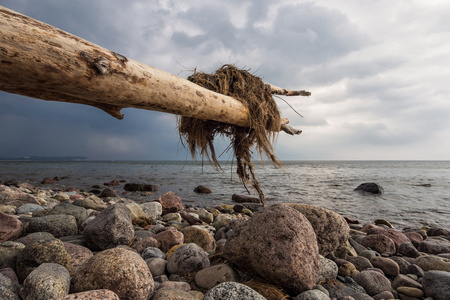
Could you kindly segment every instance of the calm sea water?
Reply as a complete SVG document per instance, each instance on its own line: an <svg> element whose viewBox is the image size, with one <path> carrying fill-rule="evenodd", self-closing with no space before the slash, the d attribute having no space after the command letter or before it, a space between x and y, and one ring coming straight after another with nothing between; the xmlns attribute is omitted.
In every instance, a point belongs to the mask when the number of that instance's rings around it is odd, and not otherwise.
<svg viewBox="0 0 450 300"><path fill-rule="evenodd" d="M410 226L437 226L450 227L450 161L284 161L284 168L278 169L267 164L264 170L260 163L256 164L258 178L268 200L268 204L287 202L293 202L320 205L346 216L366 222L372 222L378 218L385 218L400 228ZM196 206L207 207L223 204L232 204L231 198L232 194L247 194L236 175L234 166L227 162L222 163L223 171L219 172L207 164L203 165L199 162L165 161L91 161L67 162L23 162L1 161L0 166L0 179L15 179L28 182L38 187L55 189L73 187L89 191L93 185L100 185L114 179L137 183L157 184L160 190L149 196L131 195L123 196L142 201L151 201L167 191L173 191L189 204ZM382 196L366 196L353 191L362 182L376 182L384 188L385 192ZM49 186L41 186L40 182L44 177L69 177ZM213 194L199 195L192 191L197 185L204 185L213 190ZM123 192L122 187L116 187L119 193Z"/></svg>

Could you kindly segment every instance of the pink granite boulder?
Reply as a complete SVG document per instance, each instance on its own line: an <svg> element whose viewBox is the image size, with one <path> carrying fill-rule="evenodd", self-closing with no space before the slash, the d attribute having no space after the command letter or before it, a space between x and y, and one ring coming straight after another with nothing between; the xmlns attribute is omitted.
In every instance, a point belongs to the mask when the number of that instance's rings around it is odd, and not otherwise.
<svg viewBox="0 0 450 300"><path fill-rule="evenodd" d="M146 262L137 253L121 248L113 248L98 253L89 259L80 266L72 277L71 288L71 292L76 293L90 290L107 289L116 293L120 299L129 300L145 300L149 299L154 289L154 281Z"/></svg>
<svg viewBox="0 0 450 300"><path fill-rule="evenodd" d="M325 256L339 248L345 244L349 237L349 226L343 217L337 213L322 207L314 205L291 203L292 204L287 204L297 210L305 216L311 224L317 237L317 241L319 249L319 253L324 256Z"/></svg>
<svg viewBox="0 0 450 300"><path fill-rule="evenodd" d="M289 292L296 294L313 288L319 279L320 271L320 264L319 253L316 236L312 227L307 218L295 209L285 204L276 204L265 208L255 213L251 219L236 226L226 243L223 254L226 259L237 269L249 274L261 277L270 282L279 285Z"/></svg>
<svg viewBox="0 0 450 300"><path fill-rule="evenodd" d="M172 192L167 192L155 201L159 202L162 206L163 210L162 215L164 215L168 213L172 213L177 212L185 208L181 201L181 198Z"/></svg>
<svg viewBox="0 0 450 300"><path fill-rule="evenodd" d="M22 235L23 231L23 225L21 221L15 216L9 215L4 213L0 213L0 242L3 242L9 240L14 240Z"/></svg>

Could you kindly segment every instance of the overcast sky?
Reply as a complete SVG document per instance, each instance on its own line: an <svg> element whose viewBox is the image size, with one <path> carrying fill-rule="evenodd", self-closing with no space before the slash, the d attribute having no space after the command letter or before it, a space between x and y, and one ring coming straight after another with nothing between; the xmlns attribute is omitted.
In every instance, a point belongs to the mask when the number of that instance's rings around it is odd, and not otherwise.
<svg viewBox="0 0 450 300"><path fill-rule="evenodd" d="M195 67L199 71L212 72L223 64L233 63L254 73L266 82L286 88L310 90L313 96L284 98L304 116L299 116L281 100L276 100L283 116L289 118L293 126L303 130L302 135L293 137L280 132L275 148L279 158L286 160L334 159L383 160L450 160L450 1L441 0L335 0L305 1L261 0L257 1L237 0L220 1L208 0L161 1L77 0L0 0L1 5L62 29L111 50L143 63L186 78ZM133 109L123 109L124 120L117 120L97 108L82 105L44 101L0 92L0 157L35 156L86 156L90 159L184 160L188 156L179 142L175 116L163 113Z"/></svg>

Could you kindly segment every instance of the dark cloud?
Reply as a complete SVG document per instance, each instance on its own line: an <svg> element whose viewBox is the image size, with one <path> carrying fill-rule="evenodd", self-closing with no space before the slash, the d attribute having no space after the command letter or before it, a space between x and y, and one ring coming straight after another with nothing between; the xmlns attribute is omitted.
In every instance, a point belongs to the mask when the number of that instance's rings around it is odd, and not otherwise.
<svg viewBox="0 0 450 300"><path fill-rule="evenodd" d="M403 151L413 158L434 157L438 159L447 158L449 143L443 142L448 135L450 123L446 114L450 109L447 99L450 92L447 81L450 46L448 29L449 5L442 3L430 5L425 2L392 2L373 1L364 6L346 1L211 1L130 1L100 0L96 1L42 0L38 2L27 0L0 0L0 4L57 27L133 59L186 78L195 69L211 73L223 63L234 63L262 77L264 81L283 87L311 90L310 98L287 98L290 104L305 117L299 117L285 102L277 100L284 117L291 119L291 124L304 130L303 135L294 138L280 134L276 152L285 159L376 159L402 157ZM36 100L1 92L0 131L0 156L27 155L79 155L97 159L186 159L186 154L179 142L174 115L134 109L124 109L125 119L120 121L95 108L80 105ZM226 148L227 141L219 140L220 148Z"/></svg>

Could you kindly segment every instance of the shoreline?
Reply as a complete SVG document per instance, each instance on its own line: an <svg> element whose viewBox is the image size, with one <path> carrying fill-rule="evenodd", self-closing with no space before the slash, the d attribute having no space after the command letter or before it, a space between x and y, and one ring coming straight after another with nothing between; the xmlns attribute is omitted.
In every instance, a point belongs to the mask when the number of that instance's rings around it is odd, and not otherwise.
<svg viewBox="0 0 450 300"><path fill-rule="evenodd" d="M106 269L109 260L128 261L120 267L127 271L131 261L142 263L137 268L152 275L145 277L127 274L129 284L143 284L138 290L143 295L133 295L134 299L170 299L168 294L183 295L184 299L219 299L212 296L217 294L225 283L227 292L250 294L256 299L280 299L281 295L287 299L339 299L349 295L356 299L383 299L380 294L402 299L424 299L432 294L438 300L428 286L432 284L439 284L434 276L444 276L444 284L450 277L450 234L447 228L415 228L395 230L388 220L378 220L373 224L367 224L344 217L330 210L317 206L302 204L270 204L264 208L254 203L240 203L210 207L195 207L192 202L184 201L172 193L167 193L155 201L137 202L117 194L112 188L102 187L100 194L78 192L75 187L63 192L49 189L36 189L28 184L18 183L19 187L0 185L0 223L5 224L1 237L0 251L5 254L0 260L0 285L8 281L12 295L36 295L49 288L42 282L30 283L33 277L42 278L57 273L50 281L63 288L51 291L64 299L73 299L77 293L87 293L92 300L95 293L104 293L126 299L130 291L125 287L115 287L107 277L103 283L94 287L82 279L101 276L92 264L103 255L110 254L102 263ZM244 256L244 261L237 259L239 251L232 247L232 241L239 237L232 233L256 220L267 213L263 224L245 229L251 233L243 242L250 243L248 250L264 246L257 238L274 235L270 243L280 243L277 239L286 226L291 226L306 216L298 228L311 227L317 244L318 253L302 262L302 266L312 264L317 270L305 278L297 278L298 274L290 274L293 266L281 265L290 259L283 260L263 272L256 271L266 262L248 252ZM28 257L32 262L19 263L31 248L48 250L57 247L66 256L55 261L55 255L45 258ZM287 258L297 255L288 250L305 247L312 241L286 239L272 251L282 251L278 254ZM302 283L301 288L285 283L275 269L281 269L286 277L292 276ZM284 225L280 219L272 217L276 209L282 210L281 215L293 214L294 218ZM187 255L196 261L191 265L183 265ZM256 231L266 223L273 224L262 233ZM310 298L314 294L329 298ZM276 274L264 279L265 274ZM285 243L294 243L285 249ZM262 248L263 255L270 250ZM60 278L66 278L66 282L60 283ZM107 223L100 223L106 217Z"/></svg>

